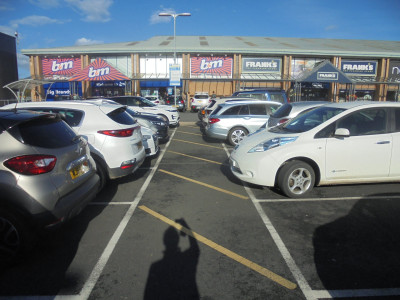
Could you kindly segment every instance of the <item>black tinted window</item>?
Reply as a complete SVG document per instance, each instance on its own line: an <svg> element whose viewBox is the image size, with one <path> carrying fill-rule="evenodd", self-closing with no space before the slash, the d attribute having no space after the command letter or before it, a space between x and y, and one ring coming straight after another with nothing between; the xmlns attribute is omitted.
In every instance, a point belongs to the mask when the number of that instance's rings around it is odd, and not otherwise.
<svg viewBox="0 0 400 300"><path fill-rule="evenodd" d="M249 110L248 105L238 105L227 109L226 111L221 114L223 115L247 115L249 114Z"/></svg>
<svg viewBox="0 0 400 300"><path fill-rule="evenodd" d="M400 109L395 109L395 132L400 132Z"/></svg>
<svg viewBox="0 0 400 300"><path fill-rule="evenodd" d="M266 115L267 113L266 106L263 104L252 104L250 105L249 106L250 110L250 114L253 115Z"/></svg>
<svg viewBox="0 0 400 300"><path fill-rule="evenodd" d="M270 98L271 101L275 101L278 102L283 103L285 102L285 98L284 98L283 94L279 93L271 93L269 94Z"/></svg>
<svg viewBox="0 0 400 300"><path fill-rule="evenodd" d="M124 107L121 107L107 114L107 116L111 118L114 121L120 124L128 125L132 125L136 123L136 121L130 114L126 112Z"/></svg>
<svg viewBox="0 0 400 300"><path fill-rule="evenodd" d="M74 131L64 122L58 118L39 118L19 125L19 129L21 136L22 140L27 144L34 146L46 148L59 148L67 146L73 143L73 139L76 135Z"/></svg>
<svg viewBox="0 0 400 300"><path fill-rule="evenodd" d="M387 114L385 109L377 108L372 109L367 109L356 112L349 115L339 120L337 127L340 128L345 128L349 130L351 136L381 134L386 132Z"/></svg>
<svg viewBox="0 0 400 300"><path fill-rule="evenodd" d="M127 99L125 98L110 98L113 100L123 105L127 105Z"/></svg>

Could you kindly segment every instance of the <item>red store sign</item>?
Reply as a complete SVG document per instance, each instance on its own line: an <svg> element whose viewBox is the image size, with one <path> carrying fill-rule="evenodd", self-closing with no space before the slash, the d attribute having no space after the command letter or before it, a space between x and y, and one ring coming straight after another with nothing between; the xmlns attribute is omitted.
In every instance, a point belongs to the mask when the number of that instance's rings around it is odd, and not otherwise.
<svg viewBox="0 0 400 300"><path fill-rule="evenodd" d="M81 58L48 58L42 60L42 70L44 76L66 76L64 77L72 76L81 70Z"/></svg>
<svg viewBox="0 0 400 300"><path fill-rule="evenodd" d="M191 74L194 75L205 74L216 75L231 76L232 75L232 71L233 59L230 57L192 57L190 62L191 66Z"/></svg>

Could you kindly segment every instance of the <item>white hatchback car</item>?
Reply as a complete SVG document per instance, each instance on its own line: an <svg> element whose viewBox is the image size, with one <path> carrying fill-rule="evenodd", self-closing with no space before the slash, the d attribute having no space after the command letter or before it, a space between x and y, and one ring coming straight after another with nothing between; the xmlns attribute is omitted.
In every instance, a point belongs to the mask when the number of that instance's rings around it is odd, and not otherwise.
<svg viewBox="0 0 400 300"><path fill-rule="evenodd" d="M180 116L177 108L166 105L157 105L143 97L135 96L116 96L107 98L113 100L118 103L124 105L128 106L135 111L143 113L148 113L157 115L162 117L164 120L169 122L169 126L179 126Z"/></svg>
<svg viewBox="0 0 400 300"><path fill-rule="evenodd" d="M190 108L191 106L191 111L193 112L197 111L203 107L207 106L210 103L211 99L211 98L207 92L196 92L195 95L191 99Z"/></svg>
<svg viewBox="0 0 400 300"><path fill-rule="evenodd" d="M245 182L271 187L276 186L286 195L294 198L303 197L310 192L315 185L349 184L377 182L388 182L400 180L400 103L356 101L356 102L333 103L322 106L298 116L283 125L259 132L247 137L235 148L230 157L230 166L234 175Z"/></svg>
<svg viewBox="0 0 400 300"><path fill-rule="evenodd" d="M100 190L105 184L108 179L113 179L128 175L136 171L144 161L146 155L142 140L142 135L140 126L126 111L125 106L98 102L70 101L43 101L41 102L25 102L17 104L17 109L27 109L36 111L57 113L64 117L65 121L74 129L76 133L85 138L89 143L90 152L96 163L97 171L100 177ZM10 104L2 108L15 108L15 104Z"/></svg>

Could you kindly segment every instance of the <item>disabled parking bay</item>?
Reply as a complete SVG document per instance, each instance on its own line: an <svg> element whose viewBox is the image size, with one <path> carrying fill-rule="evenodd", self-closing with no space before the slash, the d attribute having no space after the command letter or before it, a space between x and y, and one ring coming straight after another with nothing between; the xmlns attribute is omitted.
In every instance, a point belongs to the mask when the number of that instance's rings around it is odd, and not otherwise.
<svg viewBox="0 0 400 300"><path fill-rule="evenodd" d="M54 234L45 237L26 260L18 266L2 271L0 275L0 299L9 299L12 295L24 299L107 299L323 299L327 298L372 299L395 299L399 297L399 279L400 262L397 256L400 249L398 240L399 230L400 191L398 184L321 187L316 188L308 199L294 201L283 197L277 190L244 185L229 173L228 161L229 145L205 139L196 124L183 125L170 131L171 140L163 146L159 156L147 161L138 172L129 177L111 182L83 212L78 218Z"/></svg>

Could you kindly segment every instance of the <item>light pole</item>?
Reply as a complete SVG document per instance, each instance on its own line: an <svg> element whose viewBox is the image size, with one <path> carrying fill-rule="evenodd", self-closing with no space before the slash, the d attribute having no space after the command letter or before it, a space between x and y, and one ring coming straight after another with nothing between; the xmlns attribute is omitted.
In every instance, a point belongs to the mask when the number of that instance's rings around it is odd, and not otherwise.
<svg viewBox="0 0 400 300"><path fill-rule="evenodd" d="M169 16L173 17L174 23L174 64L175 66L177 62L176 59L176 18L180 16L191 16L191 14L189 13L175 13L177 14L171 13L159 13L159 16ZM176 108L176 85L174 85L174 104Z"/></svg>

